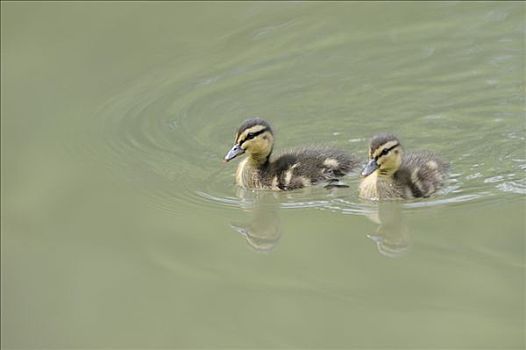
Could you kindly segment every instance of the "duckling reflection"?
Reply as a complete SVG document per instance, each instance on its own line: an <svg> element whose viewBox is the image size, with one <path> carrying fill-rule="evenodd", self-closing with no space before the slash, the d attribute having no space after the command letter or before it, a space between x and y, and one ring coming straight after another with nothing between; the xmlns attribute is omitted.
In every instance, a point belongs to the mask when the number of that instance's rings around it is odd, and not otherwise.
<svg viewBox="0 0 526 350"><path fill-rule="evenodd" d="M378 224L379 225L375 233L369 234L366 236L375 242L379 253L385 256L393 258L400 257L406 254L410 248L410 237L409 230L404 221L401 202L382 202L378 204L377 211L368 216L370 220Z"/></svg>
<svg viewBox="0 0 526 350"><path fill-rule="evenodd" d="M273 193L259 191L255 192L238 189L238 195L245 203L252 203L252 206L245 208L250 212L251 216L250 221L246 223L231 223L231 227L245 239L251 248L258 252L263 252L267 253L272 251L277 245L282 235L280 222L278 214L279 202Z"/></svg>

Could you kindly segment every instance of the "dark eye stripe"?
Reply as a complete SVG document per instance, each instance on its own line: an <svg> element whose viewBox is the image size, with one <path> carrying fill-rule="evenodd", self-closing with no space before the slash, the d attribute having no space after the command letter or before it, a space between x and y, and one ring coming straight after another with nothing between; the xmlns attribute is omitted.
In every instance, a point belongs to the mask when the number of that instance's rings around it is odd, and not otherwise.
<svg viewBox="0 0 526 350"><path fill-rule="evenodd" d="M375 157L375 160L378 160L380 156L386 155L389 152L398 146L400 145L398 143L393 146L387 149L384 149L379 155Z"/></svg>
<svg viewBox="0 0 526 350"><path fill-rule="evenodd" d="M248 133L245 139L239 142L239 145L241 145L246 141L252 139L261 134L269 130L267 129L269 128L264 128L256 132L252 133Z"/></svg>

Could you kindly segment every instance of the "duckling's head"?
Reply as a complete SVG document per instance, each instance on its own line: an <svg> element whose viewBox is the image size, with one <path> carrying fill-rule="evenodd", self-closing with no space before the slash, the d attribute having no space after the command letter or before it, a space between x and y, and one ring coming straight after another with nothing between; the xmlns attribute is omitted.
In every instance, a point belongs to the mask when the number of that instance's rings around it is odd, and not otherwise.
<svg viewBox="0 0 526 350"><path fill-rule="evenodd" d="M225 161L229 161L241 154L246 153L254 161L261 163L266 162L272 151L274 139L272 130L270 124L264 120L259 118L254 118L244 121L235 134L235 144L227 154L224 159Z"/></svg>
<svg viewBox="0 0 526 350"><path fill-rule="evenodd" d="M391 134L380 134L375 136L371 139L369 151L369 161L365 168L362 170L362 176L367 176L378 170L379 175L383 175L388 176L394 174L400 167L402 160L403 150L397 137Z"/></svg>

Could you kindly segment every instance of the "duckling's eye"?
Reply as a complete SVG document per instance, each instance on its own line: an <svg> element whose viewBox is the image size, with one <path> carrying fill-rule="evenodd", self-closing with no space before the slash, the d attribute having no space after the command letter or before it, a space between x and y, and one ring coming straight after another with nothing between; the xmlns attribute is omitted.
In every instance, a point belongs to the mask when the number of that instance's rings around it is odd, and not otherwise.
<svg viewBox="0 0 526 350"><path fill-rule="evenodd" d="M390 150L388 149L383 149L381 153L382 157L383 156L388 154Z"/></svg>
<svg viewBox="0 0 526 350"><path fill-rule="evenodd" d="M269 130L266 128L264 128L258 131L252 132L248 132L246 135L245 140L244 138L243 142L253 138L259 135L264 133L265 132Z"/></svg>

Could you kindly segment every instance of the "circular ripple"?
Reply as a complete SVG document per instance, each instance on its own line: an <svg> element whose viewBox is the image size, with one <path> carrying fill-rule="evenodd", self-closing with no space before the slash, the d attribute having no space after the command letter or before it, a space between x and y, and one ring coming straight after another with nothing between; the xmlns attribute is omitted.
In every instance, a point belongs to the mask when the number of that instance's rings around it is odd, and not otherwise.
<svg viewBox="0 0 526 350"><path fill-rule="evenodd" d="M517 130L513 122L521 114L520 102L524 102L513 84L502 85L498 98L510 104L498 106L482 103L487 93L486 87L473 83L468 95L457 99L447 92L466 76L461 63L470 58L471 69L483 79L490 78L483 58L490 59L491 53L478 52L474 54L458 51L454 42L441 52L459 63L456 71L450 69L450 63L429 55L405 62L388 61L385 57L407 57L396 50L411 50L411 43L408 47L376 46L375 53L355 51L350 55L349 50L354 44L339 33L322 38L314 34L302 49L292 45L293 37L281 36L274 49L263 58L252 52L243 53L234 59L219 62L216 66L194 66L190 69L169 66L136 81L106 103L94 120L89 142L96 148L95 156L106 160L108 167L149 196L154 203L175 213L181 205L206 206L214 208L243 207L252 201L250 196L240 196L233 185L234 162L222 164L222 157L231 146L234 130L245 117L257 115L272 121L277 131L277 150L309 142L333 145L365 157L368 137L377 131L396 128L407 149L429 148L436 151L452 163L453 174L449 183L440 193L429 199L406 202L404 206L409 209L455 204L487 199L504 194L524 194L526 160L523 150L525 130ZM357 197L358 178L355 174L348 179L349 189L328 190L316 188L278 195L280 206L287 209L317 208L359 215L368 214L374 205ZM420 74L428 68L438 71L448 69L446 80L438 76L427 76L429 91L422 91ZM431 102L437 113L409 112L418 97ZM369 74L349 68L348 59L365 67L383 67L381 71ZM308 34L308 25L294 22L296 28L303 26ZM229 37L251 36L241 31ZM391 102L378 109L378 100ZM258 37L252 40L276 40ZM428 94L440 96L437 100Z"/></svg>

